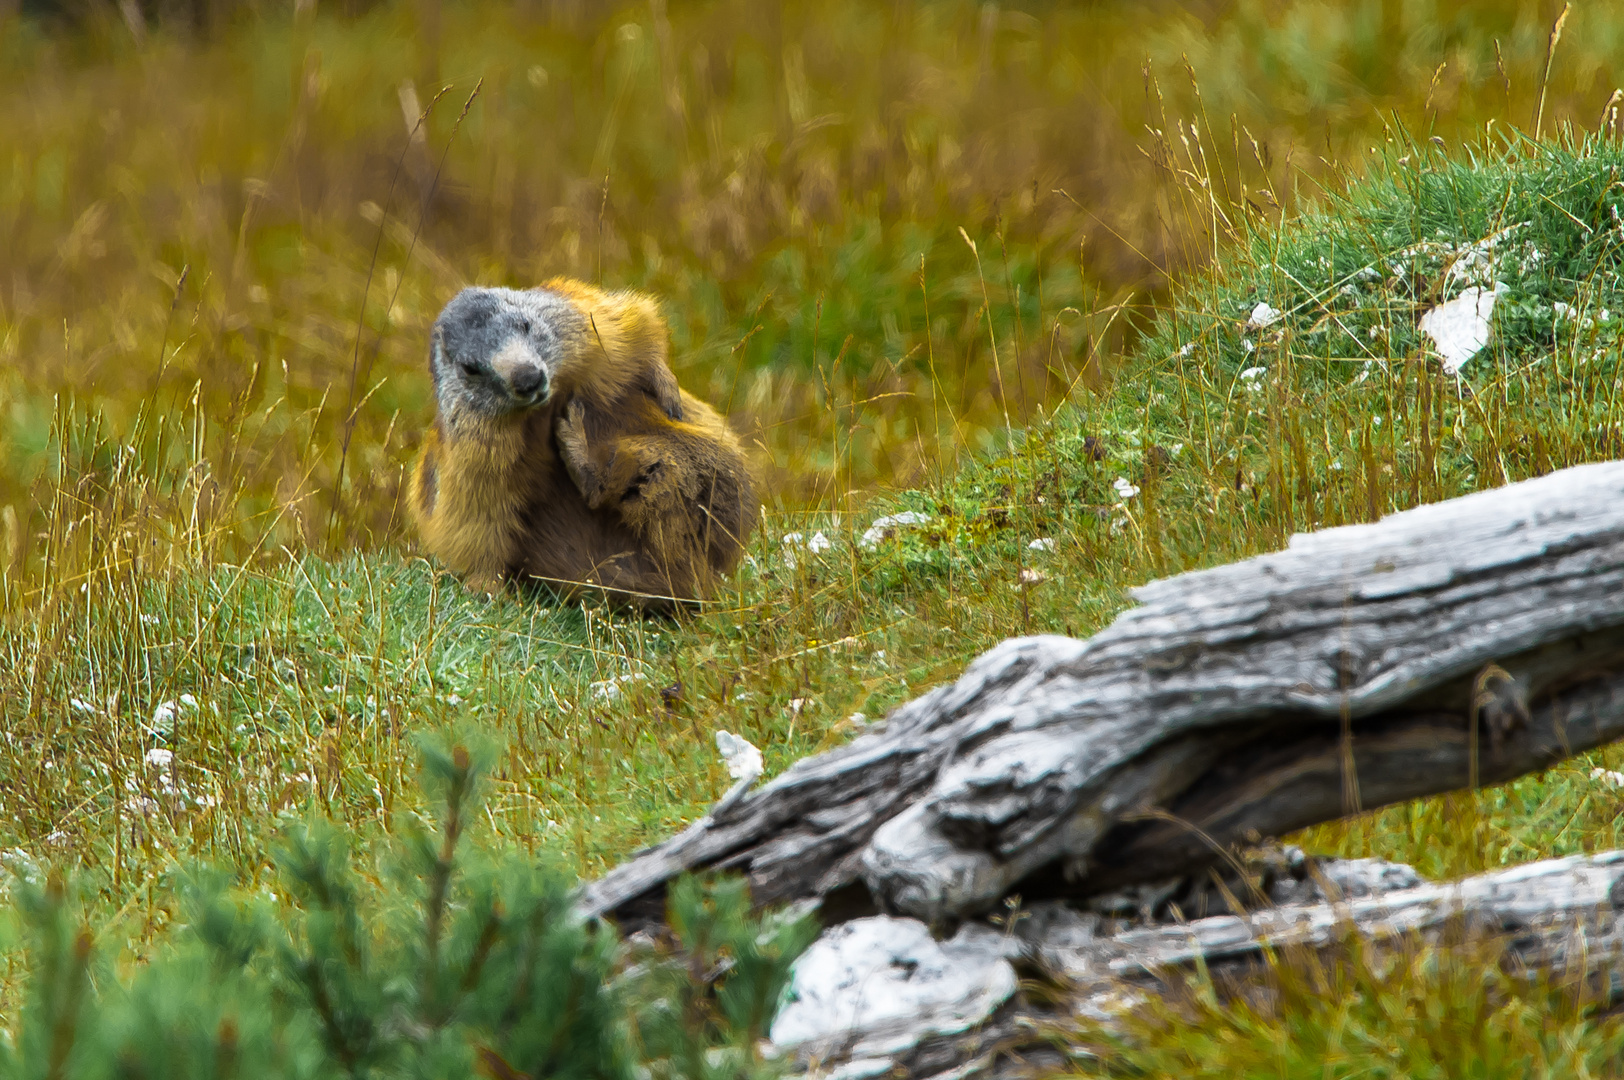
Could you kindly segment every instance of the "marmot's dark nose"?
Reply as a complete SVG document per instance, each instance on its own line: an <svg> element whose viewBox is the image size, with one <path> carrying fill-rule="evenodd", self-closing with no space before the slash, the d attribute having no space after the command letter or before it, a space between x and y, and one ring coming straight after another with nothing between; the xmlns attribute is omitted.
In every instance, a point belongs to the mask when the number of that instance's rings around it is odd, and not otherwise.
<svg viewBox="0 0 1624 1080"><path fill-rule="evenodd" d="M538 365L525 365L515 369L511 376L511 385L516 396L529 397L537 395L545 388L547 380L545 371Z"/></svg>

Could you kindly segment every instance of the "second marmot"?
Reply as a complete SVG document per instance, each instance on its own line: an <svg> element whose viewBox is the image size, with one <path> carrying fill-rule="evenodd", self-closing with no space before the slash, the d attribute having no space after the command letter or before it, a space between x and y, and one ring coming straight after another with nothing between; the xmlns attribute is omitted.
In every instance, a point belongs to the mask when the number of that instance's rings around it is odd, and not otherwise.
<svg viewBox="0 0 1624 1080"><path fill-rule="evenodd" d="M410 509L428 550L475 585L492 588L499 580L535 578L563 586L599 585L617 599L651 607L707 597L739 562L758 507L744 452L724 420L713 408L679 388L668 362L668 328L651 298L631 292L607 293L574 280L556 279L537 289L468 288L444 308L431 331L430 364L438 406L410 484Z"/></svg>

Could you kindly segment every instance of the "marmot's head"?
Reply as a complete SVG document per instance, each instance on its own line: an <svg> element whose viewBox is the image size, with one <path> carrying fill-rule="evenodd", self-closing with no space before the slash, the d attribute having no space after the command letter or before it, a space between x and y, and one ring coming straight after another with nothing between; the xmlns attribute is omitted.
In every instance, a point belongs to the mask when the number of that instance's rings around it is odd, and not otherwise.
<svg viewBox="0 0 1624 1080"><path fill-rule="evenodd" d="M586 343L588 331L584 317L568 299L548 290L520 291L502 288L466 288L449 302L437 319L432 332L430 365L441 416L455 428L458 421L500 417L547 402L555 389L560 367Z"/></svg>

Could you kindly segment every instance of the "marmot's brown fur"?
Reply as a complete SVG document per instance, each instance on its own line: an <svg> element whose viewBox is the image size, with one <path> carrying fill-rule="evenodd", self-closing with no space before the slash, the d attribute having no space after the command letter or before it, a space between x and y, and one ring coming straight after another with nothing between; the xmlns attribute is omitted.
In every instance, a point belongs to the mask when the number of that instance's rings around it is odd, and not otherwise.
<svg viewBox="0 0 1624 1080"><path fill-rule="evenodd" d="M533 290L467 288L450 302L435 322L429 355L439 411L426 437L410 486L410 508L428 550L476 586L490 588L501 580L540 578L573 593L572 585L599 585L616 598L651 607L704 597L738 564L758 507L741 444L715 409L680 389L668 364L668 328L651 298L632 292L607 293L571 279L555 279Z"/></svg>

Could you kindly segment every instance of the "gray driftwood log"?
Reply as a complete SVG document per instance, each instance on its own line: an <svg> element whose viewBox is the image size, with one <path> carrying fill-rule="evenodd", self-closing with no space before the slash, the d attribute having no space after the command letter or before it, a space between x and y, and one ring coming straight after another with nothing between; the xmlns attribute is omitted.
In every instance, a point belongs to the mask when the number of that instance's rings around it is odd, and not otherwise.
<svg viewBox="0 0 1624 1080"><path fill-rule="evenodd" d="M1133 593L1141 603L1088 641L1039 636L1007 641L973 662L962 678L896 709L880 730L796 765L758 791L731 800L673 841L646 851L582 891L582 908L635 926L661 918L665 882L688 868L734 868L748 875L759 902L820 899L829 922L874 910L939 924L990 910L1008 895L1084 897L1201 868L1232 842L1282 833L1360 809L1515 776L1624 735L1624 464L1604 462L1402 513L1375 523L1295 536L1286 551L1148 584Z"/></svg>

